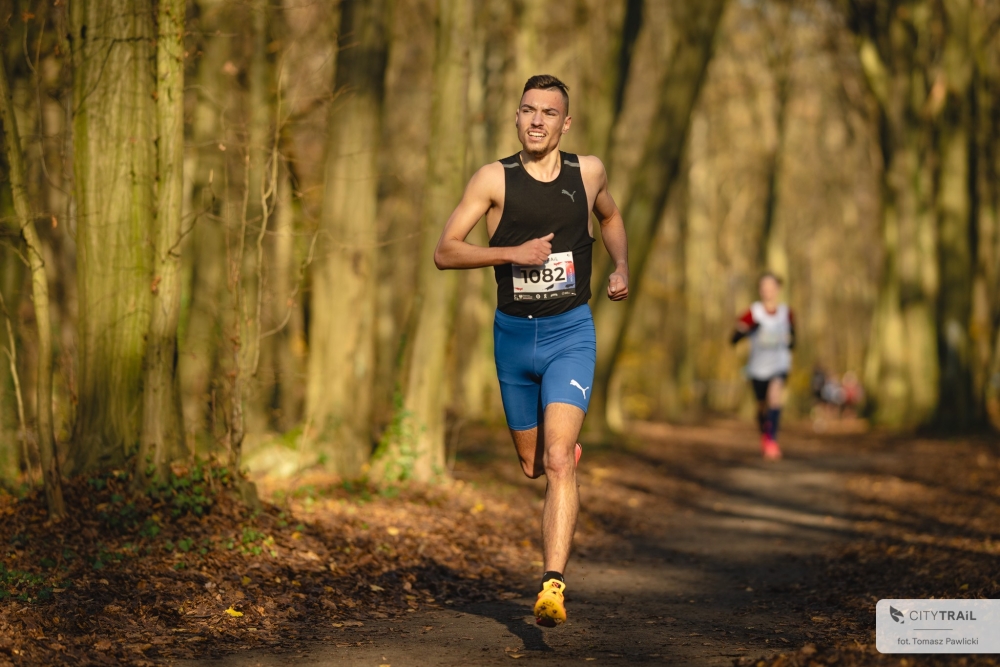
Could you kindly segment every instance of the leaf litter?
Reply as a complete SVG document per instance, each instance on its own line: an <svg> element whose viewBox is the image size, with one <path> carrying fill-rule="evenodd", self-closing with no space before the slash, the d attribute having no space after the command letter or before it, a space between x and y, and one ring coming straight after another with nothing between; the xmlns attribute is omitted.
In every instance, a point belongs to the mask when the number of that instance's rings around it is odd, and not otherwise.
<svg viewBox="0 0 1000 667"><path fill-rule="evenodd" d="M870 456L880 461L869 473L853 475L846 486L855 536L812 560L812 569L821 583L799 597L808 610L802 620L813 640L794 651L760 658L741 657L733 660L734 667L795 667L891 665L896 666L1000 666L1000 659L993 655L906 654L880 654L875 647L875 605L879 599L1000 599L1000 450L995 439L953 438L947 442L882 436L853 444L859 456Z"/></svg>
<svg viewBox="0 0 1000 667"><path fill-rule="evenodd" d="M48 523L43 495L39 490L21 499L0 493L0 666L67 664L149 665L175 659L218 656L247 648L292 647L302 640L362 627L366 620L393 618L413 611L498 599L517 564L535 557L530 545L502 537L534 520L531 508L513 509L499 498L461 483L409 488L385 494L363 484L340 484L329 478L277 495L256 512L241 503L225 478L212 484L180 484L184 491L157 496L131 493L129 475L113 471L98 478L72 480L63 487L69 514L62 522Z"/></svg>

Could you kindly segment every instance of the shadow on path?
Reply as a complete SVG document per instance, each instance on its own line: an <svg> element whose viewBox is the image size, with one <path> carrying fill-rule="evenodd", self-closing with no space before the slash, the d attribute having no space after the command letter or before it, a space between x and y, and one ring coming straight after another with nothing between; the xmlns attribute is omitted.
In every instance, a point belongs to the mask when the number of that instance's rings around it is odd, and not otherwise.
<svg viewBox="0 0 1000 667"><path fill-rule="evenodd" d="M512 659L549 665L608 664L732 665L734 660L796 650L820 637L830 616L843 612L817 564L820 555L861 535L856 526L868 516L850 503L849 483L900 459L896 446L876 446L863 453L844 439L818 437L806 432L788 434L784 443L788 456L776 464L764 464L757 455L753 430L747 425L724 424L713 427L638 430L627 448L588 447L581 468L582 511L576 552L567 575L568 622L555 630L536 627L530 615L539 563L526 563L518 575L523 583L513 599L422 611L356 628L344 628L290 656L255 650L214 663L222 665L501 665ZM498 479L533 490L524 499L537 505L542 483L519 480L509 446L500 436L472 433L455 472L459 478L489 486ZM509 539L533 538L538 524ZM914 515L901 521L926 521L926 517Z"/></svg>

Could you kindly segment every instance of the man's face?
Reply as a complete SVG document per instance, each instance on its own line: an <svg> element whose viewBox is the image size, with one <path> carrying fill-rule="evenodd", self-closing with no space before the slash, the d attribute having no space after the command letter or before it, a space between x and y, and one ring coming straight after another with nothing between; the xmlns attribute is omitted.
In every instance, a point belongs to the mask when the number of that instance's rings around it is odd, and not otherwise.
<svg viewBox="0 0 1000 667"><path fill-rule="evenodd" d="M763 278L760 282L759 289L761 300L765 302L776 302L780 295L780 284L773 278L768 276Z"/></svg>
<svg viewBox="0 0 1000 667"><path fill-rule="evenodd" d="M525 151L532 155L544 155L557 147L562 134L569 130L572 119L566 113L566 106L561 92L557 89L542 90L534 89L523 93L516 119L518 137Z"/></svg>

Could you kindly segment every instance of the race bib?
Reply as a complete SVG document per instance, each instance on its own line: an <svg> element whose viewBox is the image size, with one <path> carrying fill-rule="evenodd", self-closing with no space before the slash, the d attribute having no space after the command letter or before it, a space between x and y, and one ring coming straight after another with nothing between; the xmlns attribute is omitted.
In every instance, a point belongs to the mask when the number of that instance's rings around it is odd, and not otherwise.
<svg viewBox="0 0 1000 667"><path fill-rule="evenodd" d="M756 344L762 348L783 348L788 346L789 342L789 337L787 333L783 331L764 330L758 329L756 336Z"/></svg>
<svg viewBox="0 0 1000 667"><path fill-rule="evenodd" d="M514 299L518 301L527 300L542 300L576 296L576 279L573 252L551 253L544 265L530 266L512 264Z"/></svg>

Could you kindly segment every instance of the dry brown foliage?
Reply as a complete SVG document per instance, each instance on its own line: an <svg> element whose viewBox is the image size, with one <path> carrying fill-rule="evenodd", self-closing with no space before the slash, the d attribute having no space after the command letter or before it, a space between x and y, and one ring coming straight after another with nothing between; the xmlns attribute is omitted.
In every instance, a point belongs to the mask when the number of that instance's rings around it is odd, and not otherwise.
<svg viewBox="0 0 1000 667"><path fill-rule="evenodd" d="M505 527L525 516L502 499L462 484L409 490L391 499L370 488L339 485L301 487L295 495L255 513L233 499L229 488L216 479L202 497L211 503L199 518L188 490L158 498L127 493L128 476L110 473L107 477L75 480L66 487L69 517L58 525L48 522L41 493L20 500L0 495L0 535L5 536L0 564L0 664L152 664L163 659L218 655L242 648L269 646L276 649L374 619L389 618L417 610L504 596L509 564L525 558L529 543L505 539Z"/></svg>

